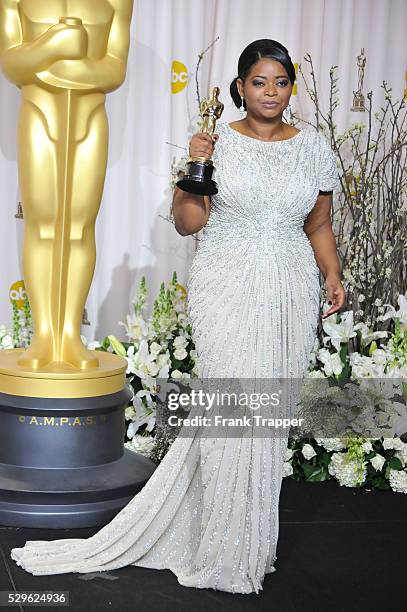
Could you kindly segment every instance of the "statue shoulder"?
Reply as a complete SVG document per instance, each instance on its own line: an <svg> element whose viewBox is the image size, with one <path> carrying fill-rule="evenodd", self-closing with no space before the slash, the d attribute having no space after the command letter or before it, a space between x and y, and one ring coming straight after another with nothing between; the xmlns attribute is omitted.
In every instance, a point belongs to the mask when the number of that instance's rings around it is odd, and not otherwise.
<svg viewBox="0 0 407 612"><path fill-rule="evenodd" d="M110 5L111 5L115 12L122 14L124 16L128 16L129 18L132 14L133 10L134 0L109 0Z"/></svg>
<svg viewBox="0 0 407 612"><path fill-rule="evenodd" d="M21 29L19 9L20 0L0 0L0 55L11 47L21 43Z"/></svg>

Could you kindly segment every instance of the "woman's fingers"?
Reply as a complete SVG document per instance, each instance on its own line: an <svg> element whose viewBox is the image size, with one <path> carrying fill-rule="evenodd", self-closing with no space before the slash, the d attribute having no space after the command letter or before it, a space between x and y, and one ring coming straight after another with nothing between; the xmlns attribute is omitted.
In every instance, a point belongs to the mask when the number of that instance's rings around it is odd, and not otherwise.
<svg viewBox="0 0 407 612"><path fill-rule="evenodd" d="M215 140L208 134L203 133L199 133L193 135L191 139L189 147L189 151L190 157L199 157L210 158L213 152Z"/></svg>
<svg viewBox="0 0 407 612"><path fill-rule="evenodd" d="M217 133L212 136L201 132L197 132L199 133L193 135L190 141L189 146L189 153L190 157L203 157L208 160L212 155L215 143L219 137Z"/></svg>

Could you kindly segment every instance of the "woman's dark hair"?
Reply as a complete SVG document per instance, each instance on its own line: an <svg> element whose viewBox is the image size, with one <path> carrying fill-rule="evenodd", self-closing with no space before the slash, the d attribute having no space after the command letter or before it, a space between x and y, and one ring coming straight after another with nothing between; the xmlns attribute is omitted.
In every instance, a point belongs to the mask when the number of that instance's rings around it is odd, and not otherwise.
<svg viewBox="0 0 407 612"><path fill-rule="evenodd" d="M294 84L296 78L295 69L288 52L287 48L277 41L269 39L259 39L249 44L243 51L240 56L238 63L238 76L232 82L230 86L230 94L235 105L240 109L241 103L241 98L238 91L237 82L238 77L244 81L252 66L260 60L265 58L275 60L281 63L286 70L291 84ZM244 107L246 110L246 104L244 101Z"/></svg>

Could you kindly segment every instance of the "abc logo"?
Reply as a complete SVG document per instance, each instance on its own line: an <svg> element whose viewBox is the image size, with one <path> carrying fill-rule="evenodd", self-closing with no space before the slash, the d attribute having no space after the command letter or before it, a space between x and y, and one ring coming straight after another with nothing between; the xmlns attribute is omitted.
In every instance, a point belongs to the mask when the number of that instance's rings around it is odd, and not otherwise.
<svg viewBox="0 0 407 612"><path fill-rule="evenodd" d="M181 62L175 60L172 62L171 79L171 88L173 94L181 92L186 86L188 81L188 74L187 67Z"/></svg>
<svg viewBox="0 0 407 612"><path fill-rule="evenodd" d="M20 280L15 282L11 285L9 293L10 301L15 304L17 308L22 309L24 308L24 302L27 296L25 288L24 281Z"/></svg>
<svg viewBox="0 0 407 612"><path fill-rule="evenodd" d="M292 92L292 95L297 95L297 80L294 84ZM298 74L298 68L299 64L297 63L293 63L296 75Z"/></svg>

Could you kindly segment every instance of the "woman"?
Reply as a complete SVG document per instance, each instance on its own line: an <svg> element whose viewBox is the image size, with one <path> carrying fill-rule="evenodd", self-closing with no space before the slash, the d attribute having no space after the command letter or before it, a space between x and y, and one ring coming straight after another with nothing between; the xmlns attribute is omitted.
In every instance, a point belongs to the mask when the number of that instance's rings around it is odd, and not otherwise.
<svg viewBox="0 0 407 612"><path fill-rule="evenodd" d="M340 279L339 263L330 221L331 192L337 181L335 159L325 140L312 128L300 131L282 122L296 77L287 49L274 40L257 40L246 48L239 59L238 75L230 89L235 104L248 110L244 120L218 126L218 138L200 134L191 137L190 156L213 157L220 192L211 199L175 190L173 208L177 232L186 236L204 228L188 281L188 306L202 377L235 380L304 376L315 337L319 306L318 266L322 270L331 306L324 316L340 310L346 297ZM110 523L89 539L46 542L27 542L23 549L13 549L12 557L27 570L35 574L104 571L130 564L173 571L182 585L241 593L259 592L266 573L274 572L278 534L278 506L287 436L229 435L225 437L207 437L203 427L194 436L182 435L183 429L144 488Z"/></svg>

